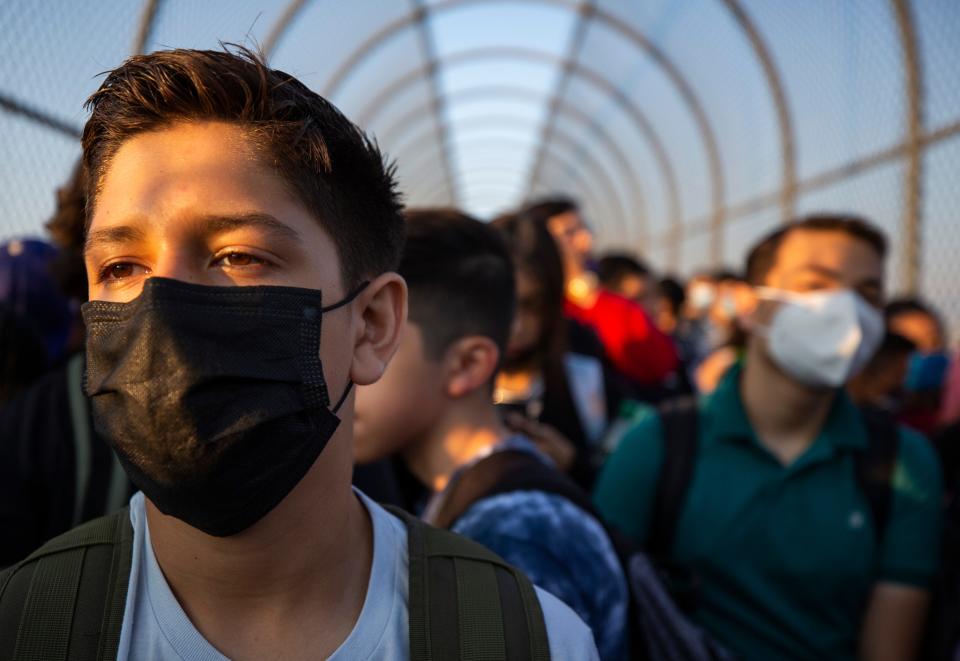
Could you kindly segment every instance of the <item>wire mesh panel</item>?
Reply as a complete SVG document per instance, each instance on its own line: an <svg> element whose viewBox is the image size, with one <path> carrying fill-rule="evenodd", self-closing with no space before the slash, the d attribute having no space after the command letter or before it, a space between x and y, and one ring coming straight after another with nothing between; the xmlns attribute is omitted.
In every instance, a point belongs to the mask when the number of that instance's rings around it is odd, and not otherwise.
<svg viewBox="0 0 960 661"><path fill-rule="evenodd" d="M960 188L957 184L957 173L960 168L960 134L929 149L925 157L925 168L922 247L921 258L922 277L920 292L942 312L952 330L952 342L960 341L960 273L957 268L960 255Z"/></svg>
<svg viewBox="0 0 960 661"><path fill-rule="evenodd" d="M43 223L54 209L54 190L68 177L79 154L78 139L69 135L79 131L86 119L83 102L101 83L98 74L115 66L129 54L140 13L140 3L112 0L97 3L41 2L29 0L4 0L0 6L0 120L0 239L24 234L41 235ZM33 113L38 122L11 110L11 106ZM61 128L57 130L42 122L45 118Z"/></svg>

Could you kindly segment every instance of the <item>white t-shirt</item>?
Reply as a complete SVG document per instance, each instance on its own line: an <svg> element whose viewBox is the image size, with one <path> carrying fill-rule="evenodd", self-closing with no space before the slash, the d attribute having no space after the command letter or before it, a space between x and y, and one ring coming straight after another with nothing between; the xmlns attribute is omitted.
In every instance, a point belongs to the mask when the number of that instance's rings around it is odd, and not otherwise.
<svg viewBox="0 0 960 661"><path fill-rule="evenodd" d="M188 661L222 661L227 658L216 650L196 629L174 596L159 567L150 542L150 534L145 515L143 493L138 493L130 500L130 515L134 533L132 562L117 661L167 661L173 659ZM408 593L407 531L404 524L358 491L358 495L370 514L373 526L373 560L368 588L360 616L348 637L329 659L333 661L387 660L406 661L409 657L407 599ZM574 612L556 598L538 588L537 592L545 618L551 654L553 661L593 661L599 658L589 629Z"/></svg>

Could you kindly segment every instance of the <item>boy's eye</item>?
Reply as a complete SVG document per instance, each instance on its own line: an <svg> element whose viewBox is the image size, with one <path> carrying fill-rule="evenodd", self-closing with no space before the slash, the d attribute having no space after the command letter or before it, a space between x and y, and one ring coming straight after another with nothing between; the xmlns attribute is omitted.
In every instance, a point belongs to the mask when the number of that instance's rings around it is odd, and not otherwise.
<svg viewBox="0 0 960 661"><path fill-rule="evenodd" d="M228 267L245 267L266 264L265 260L253 256L247 253L237 252L230 252L216 259L214 263Z"/></svg>
<svg viewBox="0 0 960 661"><path fill-rule="evenodd" d="M100 273L100 281L119 281L133 276L137 274L137 269L142 268L132 263L126 262L119 262L106 266Z"/></svg>

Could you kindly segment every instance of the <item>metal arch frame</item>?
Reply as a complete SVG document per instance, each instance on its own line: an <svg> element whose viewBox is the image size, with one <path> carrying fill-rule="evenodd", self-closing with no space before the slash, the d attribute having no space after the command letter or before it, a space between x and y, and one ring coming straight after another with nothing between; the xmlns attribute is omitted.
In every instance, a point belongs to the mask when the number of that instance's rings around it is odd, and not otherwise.
<svg viewBox="0 0 960 661"><path fill-rule="evenodd" d="M620 207L610 205L619 202L616 197L611 195L612 191L609 181L604 178L597 179L595 178L587 179L583 177L581 171L573 160L565 151L560 152L556 146L550 149L550 157L563 168L563 170L585 195L590 198L591 205L595 210L602 211L602 217L615 218ZM495 144L516 146L522 144L518 141L500 137L494 144L489 141L483 143L484 145ZM597 196L594 192L594 185L601 181L606 196ZM466 140L467 145L477 140ZM522 143L524 148L528 147L528 143ZM607 223L603 223L603 227L607 228Z"/></svg>
<svg viewBox="0 0 960 661"><path fill-rule="evenodd" d="M271 57L293 23L310 0L291 0L271 29L264 41L262 48L264 54L267 59Z"/></svg>
<svg viewBox="0 0 960 661"><path fill-rule="evenodd" d="M617 213L611 214L611 218L619 218L622 223L629 223L629 217L616 188L605 169L597 169L597 163L594 156L588 152L582 153L589 154L589 158L597 174L594 178L600 183L613 206L612 210ZM407 149L411 149L414 145L418 145L430 136L425 132L419 139L410 141ZM507 139L501 137L495 142L502 143L511 143L519 144L518 141ZM564 138L569 141L576 151L578 143L565 135ZM456 141L459 146L465 142L470 143L471 139ZM393 156L399 161L401 152L395 152ZM408 172L417 172L412 167ZM610 211L611 207L605 207L606 211ZM572 166L571 169L578 169Z"/></svg>
<svg viewBox="0 0 960 661"><path fill-rule="evenodd" d="M160 6L162 0L145 0L141 12L141 16L131 52L135 55L143 54L152 35L154 25Z"/></svg>
<svg viewBox="0 0 960 661"><path fill-rule="evenodd" d="M559 114L569 118L584 126L599 138L610 152L622 172L627 173L627 189L635 198L631 205L639 209L641 229L638 236L644 237L649 234L647 220L649 216L643 186L634 166L619 145L599 123L591 120L586 114L567 104L562 104L558 110ZM446 104L467 103L469 98L483 98L497 94L501 98L509 97L542 100L540 95L523 87L500 86L493 87L481 86L463 90L447 95ZM385 145L390 145L395 134L399 132L404 137L418 122L422 121L423 106L418 106L395 122L382 132L375 132ZM519 117L503 115L495 118L506 123L519 121Z"/></svg>
<svg viewBox="0 0 960 661"><path fill-rule="evenodd" d="M723 237L722 228L725 204L725 190L722 166L715 134L695 91L669 57L642 33L612 14L595 6L590 16L625 37L640 50L646 52L657 66L663 70L692 114L706 152L711 182L711 198L713 213L714 244L712 250L714 261L722 258L723 250L722 241ZM415 17L406 16L392 22L372 35L354 51L333 74L324 89L324 96L333 96L354 68L384 42L408 26ZM435 14L455 8L477 4L484 0L447 0L431 8L430 13ZM558 0L525 0L553 6L572 7L569 3ZM682 220L674 226L682 233ZM582 68L573 63L573 68ZM632 105L632 99L627 102Z"/></svg>
<svg viewBox="0 0 960 661"><path fill-rule="evenodd" d="M557 107L566 91L571 77L571 71L579 59L586 37L590 19L595 8L595 0L584 0L577 10L576 24L573 28L570 42L567 52L563 58L560 67L560 73L550 97L550 101L538 144L538 148L530 172L527 184L527 197L530 198L538 180L541 167L541 157L546 143L552 138L554 125L556 120Z"/></svg>
<svg viewBox="0 0 960 661"><path fill-rule="evenodd" d="M587 186L585 181L578 176L578 171L567 162L561 162L561 158L555 160L556 165L562 169L562 175L572 184L577 188L586 207L592 210L605 209L606 207L600 204L594 192L593 188ZM427 194L428 197L434 194L439 190L439 185ZM554 159L556 154L550 153L547 158Z"/></svg>
<svg viewBox="0 0 960 661"><path fill-rule="evenodd" d="M794 214L797 189L797 166L796 145L791 111L787 99L782 77L764 38L739 0L718 0L726 7L744 34L760 64L768 85L777 115L781 146L782 167L781 216L784 223L789 222Z"/></svg>
<svg viewBox="0 0 960 661"><path fill-rule="evenodd" d="M645 51L667 76L677 90L694 119L706 152L711 184L712 217L711 228L713 235L711 243L711 259L717 266L722 262L723 252L723 223L725 208L725 187L723 170L719 147L715 133L703 106L693 88L670 58L655 44L641 32L621 19L600 8L595 8L595 19L601 21L631 41L641 50Z"/></svg>
<svg viewBox="0 0 960 661"><path fill-rule="evenodd" d="M571 162L565 152L561 153L556 151L556 149L551 149L549 155L562 170L569 177L571 182L578 186L583 193L584 198L589 200L590 207L598 210L602 209L605 216L614 216L610 212L610 207L605 204L600 204L599 201L610 198L597 197L592 186L588 185L588 181L584 180L575 164ZM500 138L496 143L517 145L519 141L504 139ZM522 147L526 148L528 146L525 142ZM492 144L488 142L484 144ZM602 179L599 181L607 181Z"/></svg>
<svg viewBox="0 0 960 661"><path fill-rule="evenodd" d="M628 178L624 187L615 186L619 198L625 190L633 199L619 207L625 211L629 206L638 208L642 230L638 236L646 236L646 203L639 183L635 184ZM478 127L489 128L515 126L520 123L518 117L500 116L476 117L458 124L459 128ZM588 149L585 142L577 139L562 131L561 136L565 142L575 147L575 151L583 151L591 155L590 161L605 171L608 167L601 165L607 161L593 158L592 151ZM632 173L632 165L627 161L626 156L605 132L602 137L609 142L605 143L620 167ZM420 122L406 121L404 136L408 133L417 137L408 139L409 142L420 141L421 135L408 128ZM625 218L623 240L631 241L631 228L630 217ZM397 145L395 153L401 153L404 149L406 142ZM623 181L607 173L607 178L613 181ZM383 144L391 144L384 137ZM454 96L450 95L447 102Z"/></svg>
<svg viewBox="0 0 960 661"><path fill-rule="evenodd" d="M435 45L426 22L429 15L429 9L423 4L423 0L411 0L416 18L416 24L422 51L429 74L429 84L431 92L432 109L435 121L438 141L441 146L441 157L450 189L450 200L455 206L459 198L456 178L454 176L449 145L449 128L446 123L440 84L438 77L439 65Z"/></svg>
<svg viewBox="0 0 960 661"><path fill-rule="evenodd" d="M904 61L905 93L907 97L907 120L905 146L907 150L904 180L904 204L901 225L903 252L901 263L901 276L907 292L914 294L919 290L921 245L923 156L924 106L923 70L918 48L916 30L909 0L891 0L897 21Z"/></svg>
<svg viewBox="0 0 960 661"><path fill-rule="evenodd" d="M514 168L497 168L491 165L492 166L481 168L482 171L487 172L499 172L520 177L522 177L524 173L518 169ZM416 182L421 186L416 188L410 187L410 193L412 194L418 191L423 186L425 182L434 188L442 182L440 181L436 181L433 179L420 179ZM428 190L433 190L433 188L429 188Z"/></svg>
<svg viewBox="0 0 960 661"><path fill-rule="evenodd" d="M581 65L574 65L571 76L584 80L610 98L627 117L652 152L667 188L666 193L669 219L678 243L683 233L683 215L677 175L662 141L651 123L637 105L633 104L623 91L601 74ZM446 66L485 59L506 58L543 62L555 65L560 60L556 56L537 50L499 47L473 49L460 52L447 58ZM421 68L401 76L375 96L358 114L358 123L365 126L373 122L391 99L422 79L424 73ZM673 254L667 258L675 265L678 245L671 245Z"/></svg>

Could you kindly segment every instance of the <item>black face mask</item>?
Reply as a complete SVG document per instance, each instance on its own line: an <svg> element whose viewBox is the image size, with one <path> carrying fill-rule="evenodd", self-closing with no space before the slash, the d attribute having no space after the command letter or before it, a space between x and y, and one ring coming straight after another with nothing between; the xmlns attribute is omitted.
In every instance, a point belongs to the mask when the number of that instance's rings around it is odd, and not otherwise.
<svg viewBox="0 0 960 661"><path fill-rule="evenodd" d="M139 298L127 303L91 301L81 307L87 330L86 391L92 402L95 427L114 449L131 480L162 511L214 536L229 536L250 527L278 505L306 474L340 424L337 412L350 391L351 382L332 411L319 355L322 315L352 301L365 285L336 305L322 308L321 291L277 286L231 287L200 286L158 277L148 279Z"/></svg>

